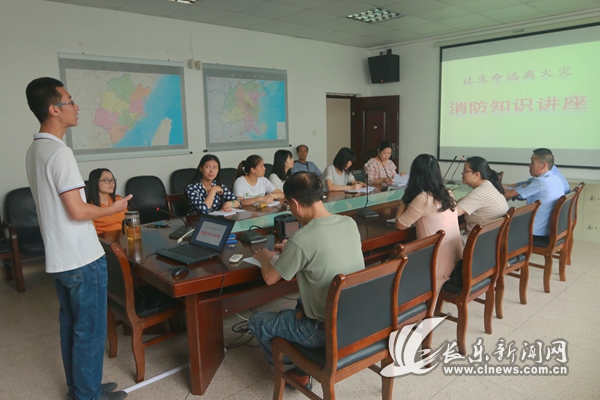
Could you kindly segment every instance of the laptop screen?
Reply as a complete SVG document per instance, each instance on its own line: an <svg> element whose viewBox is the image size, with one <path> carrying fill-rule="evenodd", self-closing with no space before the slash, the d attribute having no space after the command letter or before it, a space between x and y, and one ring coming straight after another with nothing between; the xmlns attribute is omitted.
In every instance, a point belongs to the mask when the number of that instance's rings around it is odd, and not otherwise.
<svg viewBox="0 0 600 400"><path fill-rule="evenodd" d="M235 221L233 220L222 218L216 218L204 215L200 219L190 242L191 243L219 251L223 248L225 243L227 240Z"/></svg>

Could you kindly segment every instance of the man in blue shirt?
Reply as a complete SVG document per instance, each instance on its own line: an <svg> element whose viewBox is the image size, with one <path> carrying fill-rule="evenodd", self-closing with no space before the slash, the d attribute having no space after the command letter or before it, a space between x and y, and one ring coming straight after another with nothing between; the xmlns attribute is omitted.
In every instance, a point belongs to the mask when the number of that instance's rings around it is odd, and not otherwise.
<svg viewBox="0 0 600 400"><path fill-rule="evenodd" d="M291 170L292 175L293 174L300 171L312 172L319 176L323 173L318 168L312 161L307 161L308 149L306 145L302 144L296 147L296 151L298 156L298 160L294 161L294 165Z"/></svg>
<svg viewBox="0 0 600 400"><path fill-rule="evenodd" d="M533 236L548 236L550 231L549 222L555 202L564 194L564 187L559 176L551 172L554 163L554 159L552 153L543 151L536 153L534 150L529 168L532 178L515 187L505 187L506 192L504 196L508 199L517 198L526 199L526 204L531 204L537 200L541 200L541 204L535 216L533 232Z"/></svg>
<svg viewBox="0 0 600 400"><path fill-rule="evenodd" d="M568 182L560 172L556 166L557 165L553 165L550 170L550 172L559 177L562 183L564 190L564 194L568 194L571 190L570 186ZM553 156L551 150L546 148L540 148L533 150L533 155L540 155L544 156L548 154ZM516 187L521 186L525 184L529 184L529 182L534 178L529 178L528 180L509 185L504 186Z"/></svg>

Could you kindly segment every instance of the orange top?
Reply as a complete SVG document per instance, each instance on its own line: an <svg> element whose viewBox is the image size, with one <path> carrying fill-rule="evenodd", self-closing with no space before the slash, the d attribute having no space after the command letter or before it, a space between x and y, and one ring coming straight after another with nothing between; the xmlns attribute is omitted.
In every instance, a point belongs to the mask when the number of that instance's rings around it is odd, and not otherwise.
<svg viewBox="0 0 600 400"><path fill-rule="evenodd" d="M122 226L122 222L125 217L125 211L120 212L93 220L93 221L97 234L99 234L110 231L121 230ZM109 197L109 204L105 205L100 203L100 207L105 208L112 204L112 198ZM121 199L121 196L116 195L117 200Z"/></svg>

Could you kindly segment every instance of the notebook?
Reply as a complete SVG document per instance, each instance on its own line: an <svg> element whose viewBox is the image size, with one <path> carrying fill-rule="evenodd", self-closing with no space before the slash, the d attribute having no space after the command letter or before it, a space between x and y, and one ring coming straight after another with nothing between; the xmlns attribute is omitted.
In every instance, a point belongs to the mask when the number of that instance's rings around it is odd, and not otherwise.
<svg viewBox="0 0 600 400"><path fill-rule="evenodd" d="M184 244L167 249L159 249L155 253L186 265L197 263L203 261L219 256L223 249L235 223L235 220L206 215L202 215L199 220L189 242Z"/></svg>

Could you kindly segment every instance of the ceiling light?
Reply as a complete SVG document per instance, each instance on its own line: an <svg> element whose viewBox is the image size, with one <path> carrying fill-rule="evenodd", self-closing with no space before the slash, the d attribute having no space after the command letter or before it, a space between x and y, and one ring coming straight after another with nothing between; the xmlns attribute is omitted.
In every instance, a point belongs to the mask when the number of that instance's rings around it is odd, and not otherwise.
<svg viewBox="0 0 600 400"><path fill-rule="evenodd" d="M196 2L198 0L167 0L169 1L181 3L188 4L192 4Z"/></svg>
<svg viewBox="0 0 600 400"><path fill-rule="evenodd" d="M368 10L354 14L348 15L347 18L368 23L376 23L398 18L405 16L396 12L380 8L373 8L375 9Z"/></svg>

